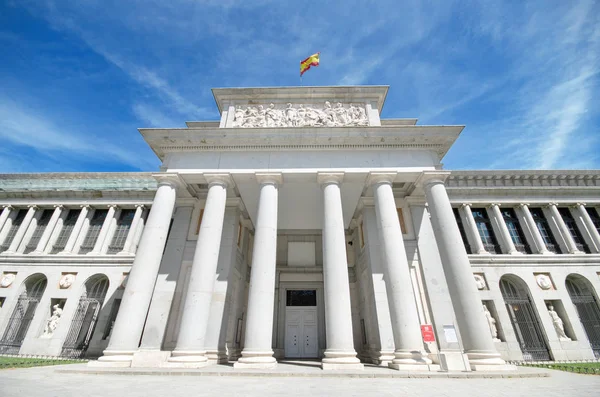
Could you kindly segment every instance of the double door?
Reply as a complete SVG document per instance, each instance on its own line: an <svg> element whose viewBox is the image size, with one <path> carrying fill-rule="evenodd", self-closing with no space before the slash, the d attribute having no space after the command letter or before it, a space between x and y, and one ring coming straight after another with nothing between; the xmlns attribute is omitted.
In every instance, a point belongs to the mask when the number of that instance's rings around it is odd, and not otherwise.
<svg viewBox="0 0 600 397"><path fill-rule="evenodd" d="M317 306L286 306L286 315L285 356L288 358L318 358L318 341L317 318Z"/></svg>

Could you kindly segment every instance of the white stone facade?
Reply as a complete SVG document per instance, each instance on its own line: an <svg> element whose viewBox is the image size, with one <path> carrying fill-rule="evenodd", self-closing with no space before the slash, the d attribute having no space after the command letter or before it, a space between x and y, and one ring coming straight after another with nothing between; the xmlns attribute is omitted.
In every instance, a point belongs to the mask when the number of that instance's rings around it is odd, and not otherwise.
<svg viewBox="0 0 600 397"><path fill-rule="evenodd" d="M379 119L388 87L368 87L310 87L213 90L221 116L219 122L188 122L184 129L140 129L142 136L162 161L160 173L97 173L0 175L0 353L100 357L89 365L137 367L198 367L231 361L236 369L273 367L283 358L319 358L324 370L359 369L365 362L413 371L513 369L506 361L592 359L600 354L598 291L600 287L600 171L444 171L440 162L464 127L460 126L418 126L415 119ZM420 326L433 325L435 341L424 341Z"/></svg>

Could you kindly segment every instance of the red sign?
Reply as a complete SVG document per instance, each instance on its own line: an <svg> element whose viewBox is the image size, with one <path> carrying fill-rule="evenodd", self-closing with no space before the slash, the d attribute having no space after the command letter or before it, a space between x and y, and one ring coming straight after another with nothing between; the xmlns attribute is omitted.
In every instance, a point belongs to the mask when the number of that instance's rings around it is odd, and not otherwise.
<svg viewBox="0 0 600 397"><path fill-rule="evenodd" d="M421 330L424 343L425 342L435 342L435 337L432 325L426 325L428 324L424 325L421 325Z"/></svg>

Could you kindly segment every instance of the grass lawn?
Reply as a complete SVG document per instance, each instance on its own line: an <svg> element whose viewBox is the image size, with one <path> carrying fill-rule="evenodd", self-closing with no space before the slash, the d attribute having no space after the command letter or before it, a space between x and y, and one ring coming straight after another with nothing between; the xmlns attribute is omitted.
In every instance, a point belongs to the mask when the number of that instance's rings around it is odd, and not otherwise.
<svg viewBox="0 0 600 397"><path fill-rule="evenodd" d="M600 375L600 362L593 362L589 363L556 363L523 365L526 366L544 368L554 369L559 370L570 372L588 374Z"/></svg>
<svg viewBox="0 0 600 397"><path fill-rule="evenodd" d="M37 366L60 365L76 363L80 363L84 361L80 360L59 360L36 358L5 357L0 356L0 369L14 368L33 367Z"/></svg>

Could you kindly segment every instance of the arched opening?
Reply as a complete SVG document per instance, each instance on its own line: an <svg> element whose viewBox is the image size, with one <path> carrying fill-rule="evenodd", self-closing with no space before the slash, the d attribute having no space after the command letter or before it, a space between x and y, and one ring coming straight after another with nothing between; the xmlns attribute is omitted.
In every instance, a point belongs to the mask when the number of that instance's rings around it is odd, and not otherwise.
<svg viewBox="0 0 600 397"><path fill-rule="evenodd" d="M61 356L73 358L80 358L84 356L91 341L101 308L107 293L109 282L108 278L104 275L96 275L88 279L84 286L84 290L80 299L67 336L63 345Z"/></svg>
<svg viewBox="0 0 600 397"><path fill-rule="evenodd" d="M550 360L550 353L535 309L531 302L531 300L527 286L522 280L515 276L503 276L500 281L500 287L510 319L522 352L525 361L545 361Z"/></svg>
<svg viewBox="0 0 600 397"><path fill-rule="evenodd" d="M18 354L26 335L39 303L41 300L47 285L47 278L41 274L34 274L26 279L21 287L22 291L18 298L16 305L8 322L8 324L0 342L0 353L7 354Z"/></svg>
<svg viewBox="0 0 600 397"><path fill-rule="evenodd" d="M600 309L592 285L585 277L571 273L566 279L565 284L573 304L576 308L580 321L585 331L593 351L596 358L600 358Z"/></svg>

